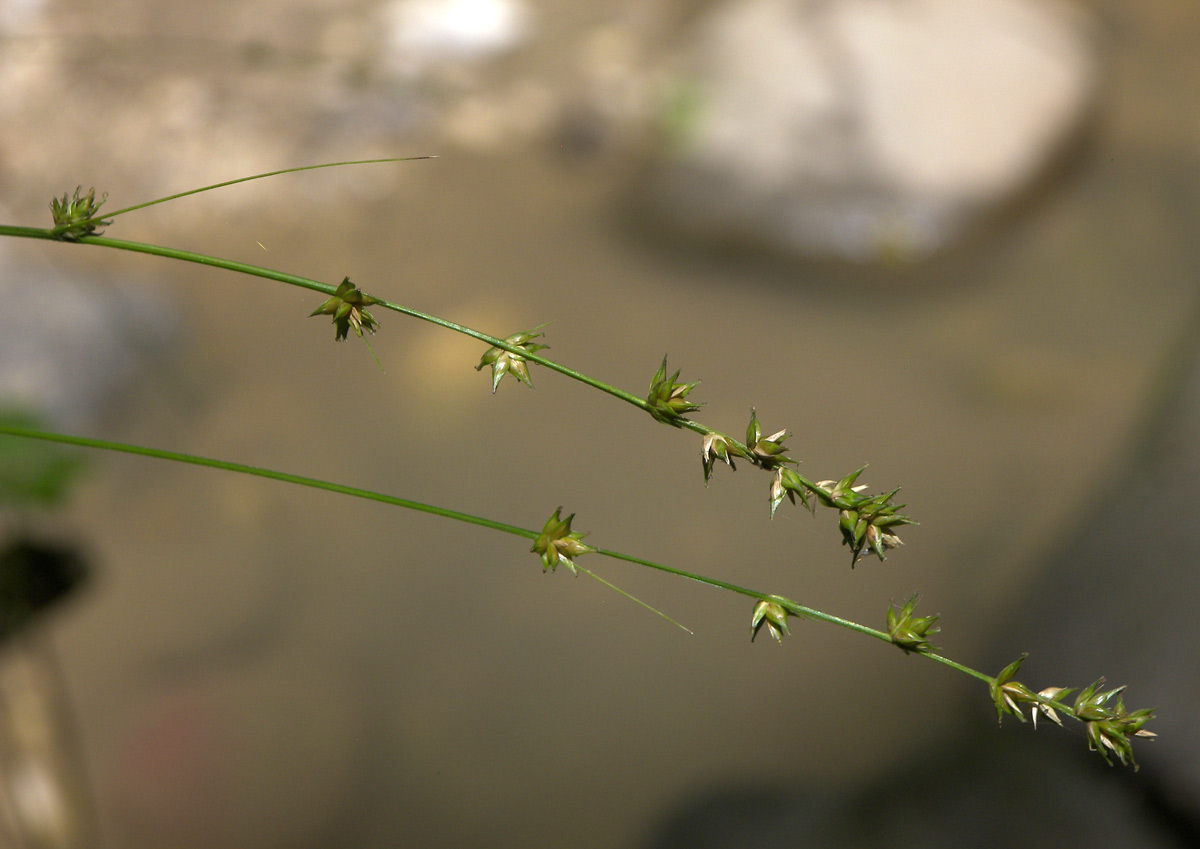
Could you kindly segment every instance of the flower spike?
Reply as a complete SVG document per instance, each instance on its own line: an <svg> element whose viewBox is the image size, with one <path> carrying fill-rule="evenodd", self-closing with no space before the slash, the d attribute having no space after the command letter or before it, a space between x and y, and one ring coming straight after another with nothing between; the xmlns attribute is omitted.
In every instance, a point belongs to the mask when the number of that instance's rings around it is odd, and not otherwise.
<svg viewBox="0 0 1200 849"><path fill-rule="evenodd" d="M55 227L54 228L56 238L66 241L77 241L82 237L95 234L100 235L103 231L97 230L98 227L106 227L112 222L98 219L99 208L107 201L107 193L103 194L97 203L94 188L89 188L88 192L81 196L82 187L78 186L70 198L65 192L61 199L52 197L50 207Z"/></svg>
<svg viewBox="0 0 1200 849"><path fill-rule="evenodd" d="M798 473L788 467L778 467L770 485L770 497L771 517L773 518L778 507L782 502L785 496L795 505L797 495L805 508L816 509L808 500L807 489L802 482Z"/></svg>
<svg viewBox="0 0 1200 849"><path fill-rule="evenodd" d="M769 436L764 436L762 428L757 419L756 412L752 407L751 419L746 432L746 443L751 455L751 461L763 468L769 470L775 469L785 463L796 463L786 455L787 448L782 444L790 435L786 429L777 432Z"/></svg>
<svg viewBox="0 0 1200 849"><path fill-rule="evenodd" d="M1037 703L1037 696L1025 685L1012 680L1023 662L1028 657L1028 653L1022 653L1018 658L1003 669L989 685L990 694L997 711L998 723L1002 723L1003 715L1009 714L1017 717L1020 722L1025 721L1020 704Z"/></svg>
<svg viewBox="0 0 1200 849"><path fill-rule="evenodd" d="M843 543L852 549L852 568L865 552L875 554L881 561L886 559L885 552L904 543L893 530L903 525L917 523L897 511L906 505L890 503L898 489L885 494L869 497L854 494L841 500L850 505L839 512L839 527L843 536Z"/></svg>
<svg viewBox="0 0 1200 849"><path fill-rule="evenodd" d="M940 628L935 625L938 615L919 617L912 616L917 598L915 594L898 610L890 603L887 615L888 633L893 643L906 652L924 652L935 651L937 647L929 642L928 636L939 632Z"/></svg>
<svg viewBox="0 0 1200 849"><path fill-rule="evenodd" d="M525 356L493 346L484 354L475 370L479 371L488 366L492 368L492 393L494 394L504 375L510 374L529 388L533 388ZM508 344L528 354L550 347L532 341L545 335L535 332L538 328L533 329L508 336L503 340Z"/></svg>
<svg viewBox="0 0 1200 849"><path fill-rule="evenodd" d="M782 605L765 597L757 602L753 611L751 627L753 641L764 624L777 643L781 644L785 635L791 635L787 624L788 612Z"/></svg>
<svg viewBox="0 0 1200 849"><path fill-rule="evenodd" d="M1031 710L1031 717L1035 731L1039 713L1045 716L1062 728L1062 722L1055 709L1053 702L1059 702L1072 692L1074 688L1054 687L1047 687L1037 693L1039 700Z"/></svg>
<svg viewBox="0 0 1200 849"><path fill-rule="evenodd" d="M573 558L584 554L594 552L595 548L581 542L586 533L571 531L571 523L574 518L574 513L564 519L560 518L561 507L558 507L546 522L542 532L529 551L539 554L543 564L543 571L556 571L558 565L565 565L573 574L578 575Z"/></svg>
<svg viewBox="0 0 1200 849"><path fill-rule="evenodd" d="M365 294L354 285L347 276L337 288L333 296L311 313L310 317L321 315L332 315L336 341L344 341L351 330L361 339L365 333L375 333L379 324L365 307L380 304L380 300Z"/></svg>
<svg viewBox="0 0 1200 849"><path fill-rule="evenodd" d="M1111 766L1114 755L1122 765L1132 765L1135 771L1139 768L1133 756L1130 736L1151 738L1157 736L1154 732L1143 730L1143 725L1155 716L1156 708L1126 712L1121 695L1125 686L1102 692L1098 690L1104 679L1100 678L1080 693L1075 702L1074 709L1076 717L1086 722L1090 750L1096 751ZM1115 697L1116 704L1110 704Z"/></svg>
<svg viewBox="0 0 1200 849"><path fill-rule="evenodd" d="M734 472L736 470L728 441L724 436L710 431L703 436L701 455L706 486L710 478L716 461L725 462Z"/></svg>
<svg viewBox="0 0 1200 849"><path fill-rule="evenodd" d="M670 378L666 378L667 357L664 356L662 363L652 378L646 399L648 413L658 421L678 427L685 421L684 415L701 408L702 404L686 401L688 395L700 382L677 383L681 371L677 370Z"/></svg>

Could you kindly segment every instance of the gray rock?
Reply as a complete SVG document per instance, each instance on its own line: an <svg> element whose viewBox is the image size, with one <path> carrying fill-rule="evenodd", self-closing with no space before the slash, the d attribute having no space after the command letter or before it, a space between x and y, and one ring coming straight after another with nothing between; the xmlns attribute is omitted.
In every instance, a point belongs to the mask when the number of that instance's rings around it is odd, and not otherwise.
<svg viewBox="0 0 1200 849"><path fill-rule="evenodd" d="M57 428L77 430L91 423L155 356L160 356L178 325L175 310L164 296L147 286L118 285L102 281L83 282L65 278L57 273L0 260L0 302L9 306L0 312L0 407L35 413Z"/></svg>
<svg viewBox="0 0 1200 849"><path fill-rule="evenodd" d="M670 223L697 236L766 245L790 254L829 255L861 260L887 256L918 258L951 243L981 217L1029 185L1079 125L1093 99L1098 61L1089 20L1076 7L1052 0L734 0L719 7L699 23L673 115L674 141L652 184L655 202Z"/></svg>

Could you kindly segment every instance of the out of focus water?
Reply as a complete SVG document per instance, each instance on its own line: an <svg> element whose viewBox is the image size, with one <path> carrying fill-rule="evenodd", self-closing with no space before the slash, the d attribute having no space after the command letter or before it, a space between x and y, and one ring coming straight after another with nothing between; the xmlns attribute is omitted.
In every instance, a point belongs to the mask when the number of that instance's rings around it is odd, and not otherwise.
<svg viewBox="0 0 1200 849"><path fill-rule="evenodd" d="M4 245L32 274L126 282L175 300L178 324L133 385L91 425L91 434L327 478L535 528L560 504L595 543L785 596L881 627L888 602L921 591L922 609L941 612L946 654L982 664L999 644L1038 653L1004 625L1046 560L1114 481L1189 347L1196 294L1198 16L1190 3L1091 2L1101 21L1104 75L1092 125L1039 188L963 245L916 267L854 266L725 253L660 238L639 213L638 190L649 148L639 105L600 110L596 78L614 38L630 81L651 85L705 3L536 3L537 28L518 52L408 87L382 85L367 56L370 3L112 1L101 6L48 3L44 18L3 44L9 82L0 159L6 220L42 222L47 198L81 183L108 191L115 206L243 174L323 160L437 153L439 160L289 176L188 199L120 219L109 235L171 244L336 282L348 275L368 292L502 336L548 321L550 356L640 395L665 352L706 403L701 420L739 434L753 405L768 432L786 426L805 475L834 479L869 461L864 479L877 489L899 486L918 525L886 562L849 567L832 519L787 509L768 522L765 476L720 468L706 489L696 459L700 441L555 375L534 371L535 391L507 384L491 396L476 342L384 311L374 345L382 371L359 343L336 343L312 293L165 260L63 245ZM674 805L700 789L750 779L837 792L877 780L961 734L995 735L992 708L979 682L817 623L796 622L784 646L747 640L748 602L605 560L589 565L691 627L691 637L585 577L543 573L521 541L384 506L148 460L103 455L67 510L36 522L81 542L100 568L93 589L52 624L75 705L106 844L134 846L637 846ZM1079 686L1110 670L1097 657L1080 659ZM1129 681L1131 708L1164 700Z"/></svg>

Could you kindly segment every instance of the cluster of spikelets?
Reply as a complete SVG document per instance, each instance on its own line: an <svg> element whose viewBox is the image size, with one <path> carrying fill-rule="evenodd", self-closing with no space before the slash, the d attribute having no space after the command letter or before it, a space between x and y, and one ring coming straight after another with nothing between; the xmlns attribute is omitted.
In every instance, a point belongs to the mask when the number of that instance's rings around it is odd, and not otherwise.
<svg viewBox="0 0 1200 849"><path fill-rule="evenodd" d="M736 461L742 460L770 473L769 504L772 518L784 500L803 505L815 515L820 507L836 510L843 544L851 548L852 566L868 553L884 561L886 552L903 544L896 531L914 521L899 511L906 505L893 503L898 489L870 495L858 480L865 466L837 480L811 481L800 475L785 443L791 434L784 428L767 435L752 408L744 443L687 418L704 405L690 398L700 381L680 382L680 369L668 375L666 357L651 379L642 407L657 421L671 426L695 430L702 435L701 457L704 479L707 485L718 461L736 471ZM1025 722L1023 708L1027 706L1035 727L1039 714L1061 725L1060 712L1086 723L1089 746L1107 761L1136 766L1130 738L1156 736L1142 727L1154 716L1155 708L1126 712L1121 697L1123 687L1101 692L1102 679L1081 691L1071 706L1063 701L1074 689L1051 686L1036 693L1013 679L1025 654L989 682L991 696L1000 717L1008 713ZM532 388L528 364L546 345L535 342L544 336L535 329L508 336L486 352L475 369L491 368L493 394L506 374ZM907 653L932 654L937 650L929 638L940 631L937 615L915 615L916 595L902 605L888 605L885 631L875 632ZM597 550L581 541L585 534L571 530L574 514L562 519L560 507L549 518L531 550L539 555L545 572L561 565L576 573L574 558ZM751 619L751 639L765 627L777 643L789 634L788 617L804 614L797 604L778 596L765 596L755 603Z"/></svg>
<svg viewBox="0 0 1200 849"><path fill-rule="evenodd" d="M790 435L786 428L766 435L753 408L743 442L687 418L703 406L689 397L700 382L680 382L680 370L668 376L666 356L652 378L644 400L617 392L663 424L695 431L702 436L701 456L704 479L707 485L718 461L735 470L739 459L770 473L769 504L772 518L783 501L799 502L814 514L822 507L836 511L842 542L852 550L852 566L869 553L883 560L886 552L903 544L897 530L915 522L898 511L906 505L893 503L898 489L872 495L858 481L863 467L837 480L811 481L799 473L785 443ZM1101 691L1102 678L1080 691L1071 705L1064 700L1075 690L1054 686L1035 692L1013 678L1027 655L1022 655L988 682L999 720L1007 713L1024 722L1027 707L1035 728L1039 715L1061 725L1060 712L1085 723L1089 746L1107 761L1137 766L1132 749L1132 737L1154 738L1143 726L1154 716L1155 709L1125 710L1122 687ZM536 328L499 339L487 337L492 343L475 369L490 367L492 393L507 375L532 388L529 363L561 368L537 355L547 346L537 341L545 336ZM885 632L836 620L893 643L907 653L929 655L980 677L988 677L939 656L929 637L939 632L936 616L915 615L916 595L901 606L889 605ZM351 332L364 340L380 326L367 307L397 308L362 292L347 276L311 315L331 315L337 341L345 340ZM102 221L98 212L107 198L77 187L73 194L52 199L50 204L54 225L48 235L66 242L100 234L122 210ZM599 550L582 542L586 534L572 530L573 514L561 518L561 506L550 516L530 550L540 557L544 571L556 571L559 565L578 575L575 558ZM764 626L778 643L789 634L788 616L829 616L773 594L757 599L751 617L752 640Z"/></svg>

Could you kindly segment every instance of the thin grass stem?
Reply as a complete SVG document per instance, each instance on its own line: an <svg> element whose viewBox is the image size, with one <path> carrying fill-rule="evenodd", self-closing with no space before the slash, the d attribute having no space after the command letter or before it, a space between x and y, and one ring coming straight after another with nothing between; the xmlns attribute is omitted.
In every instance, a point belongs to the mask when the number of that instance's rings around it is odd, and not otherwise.
<svg viewBox="0 0 1200 849"><path fill-rule="evenodd" d="M424 155L422 156L398 157L337 162L289 168L262 173L221 182L169 195L96 216L93 220L111 219L117 216L180 198L242 183L274 176L333 167L433 159L438 156Z"/></svg>
<svg viewBox="0 0 1200 849"><path fill-rule="evenodd" d="M118 452L239 473L317 489L419 511L533 540L538 538L540 531L520 527L479 516L365 489L245 464L219 460L196 455L88 437L56 433L28 427L0 423L0 434L40 440L74 446ZM789 599L608 549L594 548L596 554L685 578L709 586L752 598L774 601L796 616L815 619L891 643L888 633L795 602ZM993 677L937 654L918 652L918 654L990 683ZM581 570L690 633L689 629L644 602L587 570Z"/></svg>

